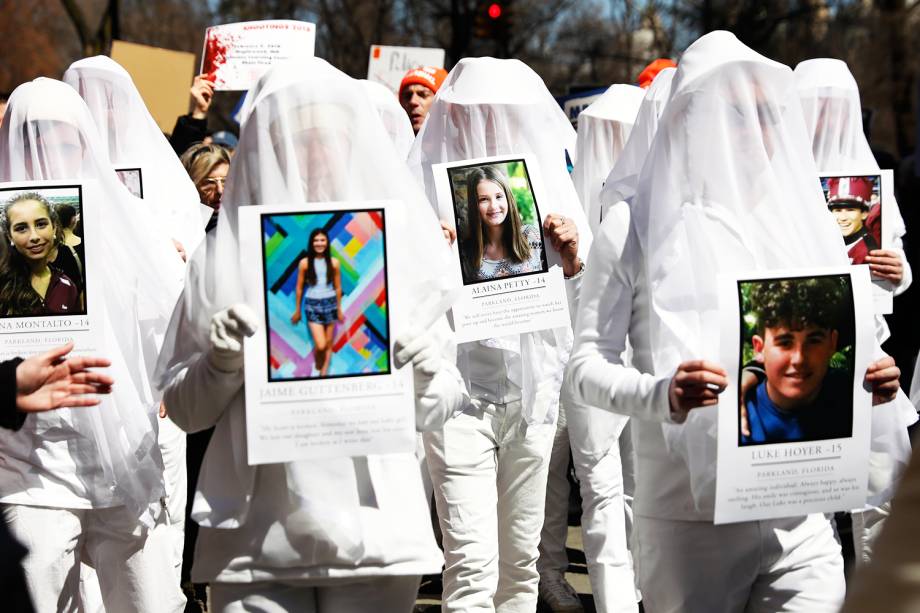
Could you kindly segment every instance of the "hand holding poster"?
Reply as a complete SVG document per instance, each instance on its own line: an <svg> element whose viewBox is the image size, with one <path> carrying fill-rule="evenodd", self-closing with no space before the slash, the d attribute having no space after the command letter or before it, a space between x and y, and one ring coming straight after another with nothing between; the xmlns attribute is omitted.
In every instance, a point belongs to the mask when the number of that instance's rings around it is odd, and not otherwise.
<svg viewBox="0 0 920 613"><path fill-rule="evenodd" d="M868 472L871 394L863 384L875 339L868 272L864 267L847 269L777 272L768 277L753 275L721 280L720 301L724 314L721 334L723 361L728 367L729 386L720 397L715 524L839 511L860 507L865 504Z"/></svg>
<svg viewBox="0 0 920 613"><path fill-rule="evenodd" d="M881 174L871 171L863 173L839 173L827 171L821 173L821 183L829 211L834 217L847 248L852 265L866 264L870 251L892 249L893 238L890 228L888 203L892 201L893 175L891 170L882 170ZM893 299L890 287L875 281L873 291L876 312L885 314L893 312Z"/></svg>
<svg viewBox="0 0 920 613"><path fill-rule="evenodd" d="M284 60L312 57L314 53L315 27L313 23L287 20L265 20L267 21L244 22L209 27L206 31L202 59L201 73L206 73L213 82L216 91L249 90L252 86L271 65Z"/></svg>
<svg viewBox="0 0 920 613"><path fill-rule="evenodd" d="M535 160L528 156L484 158L432 166L438 197L439 214L443 223L452 229L456 236L453 247L465 291L453 307L454 324L458 343L571 325L559 253L547 248L542 229L545 218L551 211L542 211L537 207L546 201Z"/></svg>
<svg viewBox="0 0 920 613"><path fill-rule="evenodd" d="M386 219L387 202L317 204L296 212L285 206L252 206L240 208L240 236L245 278L252 295L246 297L262 318L260 331L245 343L246 411L249 460L251 464L410 451L414 449L414 399L411 366L396 370L391 356L391 324L394 312L402 311L399 276L389 276Z"/></svg>
<svg viewBox="0 0 920 613"><path fill-rule="evenodd" d="M92 193L91 185L32 182L0 184L0 305L0 360L44 351L73 340L77 353L100 352L102 332L97 325L102 316L102 306L96 257L94 213L84 206L87 193Z"/></svg>

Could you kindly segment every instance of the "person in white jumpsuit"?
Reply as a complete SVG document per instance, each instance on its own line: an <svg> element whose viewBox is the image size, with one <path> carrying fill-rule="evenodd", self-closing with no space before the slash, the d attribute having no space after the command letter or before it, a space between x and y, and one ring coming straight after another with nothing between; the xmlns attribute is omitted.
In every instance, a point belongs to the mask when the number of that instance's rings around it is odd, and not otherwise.
<svg viewBox="0 0 920 613"><path fill-rule="evenodd" d="M86 103L99 130L102 141L107 144L111 163L117 169L140 169L144 201L148 214L148 223L160 226L160 232L173 239L184 258L193 253L204 237L204 227L201 221L197 190L147 108L127 71L108 56L97 56L76 61L64 72L63 81L76 89ZM161 410L158 441L165 468L167 522L154 532L154 538L165 538L172 549L177 582L180 578L184 540L185 507L187 498L186 449L186 435ZM147 362L155 366L157 356L152 356ZM176 281L181 285L184 274Z"/></svg>
<svg viewBox="0 0 920 613"><path fill-rule="evenodd" d="M454 413L441 432L425 433L425 447L445 550L443 611L534 611L539 580L536 565L546 491L546 479L564 368L570 348L572 330L568 327L466 343L458 346L458 363L468 401ZM565 166L566 151L574 151L575 133L538 75L520 61L468 57L458 62L441 87L409 156L410 164L419 174L431 199L436 197L431 170L432 164L499 155L530 154L540 167L529 172L539 172L546 189L546 201L542 206L544 243L561 254L568 302L573 305L591 235Z"/></svg>
<svg viewBox="0 0 920 613"><path fill-rule="evenodd" d="M846 63L838 59L820 58L800 62L795 69L796 89L802 106L807 130L812 142L812 149L819 172L866 174L879 173L879 166L872 152L863 129L862 112L858 86ZM912 270L903 250L903 239L906 229L897 201L892 197L883 204L886 209L883 232L891 237L892 249L879 249L869 255L867 259L874 283L897 296L907 290L912 280ZM871 506L851 512L854 549L857 564L870 560L873 544L890 510L890 503L877 507ZM913 418L905 427L917 419Z"/></svg>
<svg viewBox="0 0 920 613"><path fill-rule="evenodd" d="M599 408L582 405L564 396L564 402L568 402L569 433L576 475L579 479L583 511L581 521L585 554L595 606L599 612L636 611L641 595L635 585L634 559L630 552L634 541L632 508L635 489L635 457L628 418ZM602 245L614 244L614 260L619 258L629 226L628 204L623 199L634 194L639 173L657 127L658 119L668 95L674 68L667 68L659 73L644 95L628 140L608 175L602 178L603 189L594 196L595 210L616 218L604 226L608 238ZM596 242L588 261L596 261L599 266L607 266L602 260L608 257Z"/></svg>
<svg viewBox="0 0 920 613"><path fill-rule="evenodd" d="M605 179L621 154L629 136L645 91L633 85L614 84L602 96L579 114L576 147L576 162L572 177L578 195L593 232L599 224L600 216L599 195ZM570 448L569 412L562 398L549 468L544 525L541 533L540 554L537 565L540 576L540 598L544 605L555 613L583 611L575 589L563 578L569 564L565 546L567 537L569 492L568 471ZM632 467L631 450L628 446L623 450L626 456L622 467ZM591 589L596 603L605 599L597 589ZM594 509L588 508L588 517L592 516ZM579 429L579 439L586 433ZM584 476L578 474L581 483Z"/></svg>
<svg viewBox="0 0 920 613"><path fill-rule="evenodd" d="M255 313L245 302L237 228L239 206L264 204L285 205L304 211L330 201L397 200L387 213L388 269L404 276L405 303L414 305L411 312L389 313L397 367L412 361L415 378L417 428L439 428L454 405L450 392L460 387L444 313L458 286L447 273L450 254L427 200L398 154L360 84L319 58L277 65L260 78L248 98L240 141L228 179L218 224L191 261L184 295L173 317L158 372L169 413L182 429L191 433L215 426L199 477L191 517L200 525L192 581L210 583L211 610L218 612L265 611L409 613L413 606L421 574L439 572L443 559L434 541L416 459L412 452L257 465L247 464L242 342L259 324Z"/></svg>
<svg viewBox="0 0 920 613"><path fill-rule="evenodd" d="M569 353L572 330L568 327L464 343L458 347L458 365L463 377L466 402L454 412L442 431L425 433L425 447L443 539L446 562L442 602L444 611L534 612L536 606L539 577L536 566L546 492L547 471L553 439L563 369ZM565 166L566 152L574 152L575 132L537 74L520 61L466 57L455 66L439 90L408 160L420 176L432 201L437 197L431 173L432 164L499 155L531 154L537 162L542 182L546 187L546 201L540 204L546 245L560 252L568 302L574 304L584 257L590 244L590 232Z"/></svg>
<svg viewBox="0 0 920 613"><path fill-rule="evenodd" d="M847 264L846 254L834 223L820 205L822 199L799 107L786 104L794 86L791 70L752 51L726 31L704 35L684 52L630 208L630 229L621 251L615 243L615 216L602 223L580 299L575 349L566 374L569 391L579 403L632 417L637 461L635 516L637 570L645 608L656 613L771 611L836 612L844 595L843 563L833 527L823 514L713 526L715 456L714 419L718 394L726 385L725 371L710 359L718 354L719 314L715 286L719 272ZM898 370L887 356L873 364L866 376L880 402L897 394ZM873 412L887 416L887 435L897 435L897 408L884 405ZM631 367L622 362L627 336L633 351Z"/></svg>
<svg viewBox="0 0 920 613"><path fill-rule="evenodd" d="M81 184L86 278L104 279L100 294L87 293L92 325L107 356L112 360L111 375L118 382L97 410L65 409L53 414L31 416L19 433L0 433L0 495L4 516L16 536L31 550L24 563L28 583L38 611L75 610L83 606L79 583L81 562L96 568L103 606L110 611L174 612L182 610L185 601L172 573L171 552L167 544L147 536L166 520L160 501L165 495L162 458L157 445L157 410L160 402L148 383L149 360L156 356L171 312L181 289L182 262L170 238L152 231L144 205L124 188L115 174L106 148L83 100L73 88L58 81L41 78L20 86L12 95L0 136L0 181L54 180L66 184Z"/></svg>

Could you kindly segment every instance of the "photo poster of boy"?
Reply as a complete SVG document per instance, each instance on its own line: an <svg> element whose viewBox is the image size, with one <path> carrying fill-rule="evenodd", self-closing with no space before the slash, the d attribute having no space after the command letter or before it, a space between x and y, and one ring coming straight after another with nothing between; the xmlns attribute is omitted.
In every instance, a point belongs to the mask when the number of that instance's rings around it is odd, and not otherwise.
<svg viewBox="0 0 920 613"><path fill-rule="evenodd" d="M102 345L101 335L94 335L91 323L101 316L102 302L91 298L100 291L94 250L87 239L86 229L94 226L95 218L85 205L94 192L92 185L51 182L0 183L0 293L0 357L30 355L70 341L75 342L75 351L84 352L97 351Z"/></svg>
<svg viewBox="0 0 920 613"><path fill-rule="evenodd" d="M541 208L547 201L536 162L532 157L511 155L467 160L434 165L432 169L438 201L438 210L442 225L452 229L456 237L452 244L457 265L457 274L464 286L463 294L453 307L453 319L459 343L505 335L536 331L568 325L568 308L559 256L555 251L546 248L542 228L545 212Z"/></svg>
<svg viewBox="0 0 920 613"><path fill-rule="evenodd" d="M115 172L121 182L128 190L131 194L138 198L143 199L143 183L142 170L139 166L132 168L116 168Z"/></svg>
<svg viewBox="0 0 920 613"><path fill-rule="evenodd" d="M284 206L248 206L240 208L240 248L247 302L261 318L259 331L244 343L249 463L255 464L413 450L414 414L411 368L396 369L392 361L393 309L400 309L399 280L393 278L390 256L394 231L387 223L388 202L315 203L295 208Z"/></svg>
<svg viewBox="0 0 920 613"><path fill-rule="evenodd" d="M871 393L862 385L874 345L872 290L867 267L844 268L762 272L722 279L720 285L722 362L727 368L730 385L720 396L716 496L716 524L790 516L816 512L834 512L862 506L865 502L870 437Z"/></svg>
<svg viewBox="0 0 920 613"><path fill-rule="evenodd" d="M891 250L894 238L891 232L889 203L893 202L893 174L891 170L869 171L863 172L842 172L824 171L820 173L820 181L828 209L840 231L847 249L848 256L852 265L863 265L871 251L879 249ZM891 314L893 307L892 287L883 281L873 280L876 313Z"/></svg>

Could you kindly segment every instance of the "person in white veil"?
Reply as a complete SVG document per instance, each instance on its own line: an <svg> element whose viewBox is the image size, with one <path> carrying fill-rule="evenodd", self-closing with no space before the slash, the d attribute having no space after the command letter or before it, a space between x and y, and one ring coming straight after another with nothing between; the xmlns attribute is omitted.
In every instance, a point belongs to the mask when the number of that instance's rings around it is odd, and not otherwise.
<svg viewBox="0 0 920 613"><path fill-rule="evenodd" d="M75 61L65 72L62 80L76 89L85 101L105 143L108 147L110 161L117 168L129 166L142 168L143 198L147 206L150 223L162 224L164 230L188 256L195 250L204 237L197 191L162 132L151 115L127 71L110 57L96 56Z"/></svg>
<svg viewBox="0 0 920 613"><path fill-rule="evenodd" d="M601 97L579 114L576 144L576 162L572 178L593 233L599 224L599 194L605 178L621 153L628 138L645 91L633 85L614 84ZM574 589L567 589L564 576L569 563L565 548L568 524L569 489L568 472L570 449L567 407L563 401L560 405L556 432L549 467L544 523L540 543L540 554L537 564L543 588L541 597L552 610L580 610L581 606ZM551 592L548 586L562 586ZM596 602L599 595L594 590Z"/></svg>
<svg viewBox="0 0 920 613"><path fill-rule="evenodd" d="M630 552L639 549L634 541L632 503L635 490L635 456L628 417L577 402L570 395L562 397L569 409L567 414L574 469L580 486L582 509L581 523L585 555L597 612L635 611L641 596L635 588L634 562ZM596 200L606 215L597 232L589 260L593 279L612 270L621 257L629 225L629 205L622 197L632 198L641 168L647 154L670 88L675 68L666 68L659 73L644 94L627 141ZM584 286L581 301L596 299L597 285ZM579 321L578 326L583 327L591 323Z"/></svg>
<svg viewBox="0 0 920 613"><path fill-rule="evenodd" d="M818 172L865 173L879 172L879 168L864 132L858 86L846 63L838 59L820 58L800 62L794 71L798 96L800 100ZM903 249L903 238L906 233L906 228L896 200L892 199L883 205L889 208L888 217L892 222L893 249L878 249L870 251L866 259L875 283L897 295L906 291L912 280L912 271ZM852 513L852 531L857 563L869 562L873 544L890 510L888 503L879 507L869 507ZM914 415L905 428L916 420ZM890 230L882 229L888 235ZM884 332L887 338L887 326Z"/></svg>
<svg viewBox="0 0 920 613"><path fill-rule="evenodd" d="M539 580L536 565L549 459L555 427L562 373L571 344L570 327L461 344L458 348L458 361L468 399L439 432L425 433L425 447L445 549L446 567L443 576L443 611L496 610L505 613L535 610ZM439 90L411 152L409 165L420 175L430 199L436 201L431 168L432 164L499 155L529 154L535 157L547 189L543 232L562 256L568 300L574 305L585 255L590 245L590 231L566 168L566 152L574 152L575 132L537 74L520 61L466 57L455 66Z"/></svg>
<svg viewBox="0 0 920 613"><path fill-rule="evenodd" d="M372 104L376 108L385 127L402 159L407 157L415 139L415 134L408 116L391 90L379 83L368 80L360 80Z"/></svg>
<svg viewBox="0 0 920 613"><path fill-rule="evenodd" d="M200 526L191 578L211 585L211 611L249 610L342 613L376 610L382 613L405 613L412 609L421 574L439 572L443 559L435 543L416 459L412 453L326 459L251 466L246 461L242 339L254 333L258 319L244 301L237 223L241 205L282 204L304 211L328 201L399 200L400 204L387 209L388 270L404 276L411 312L390 314L397 365L414 364L417 428L439 428L460 397L460 384L444 313L459 286L447 275L450 254L427 201L398 154L360 84L317 57L302 61L278 64L262 76L248 96L243 125L216 228L191 260L184 296L176 309L161 359L158 381L165 389L165 401L176 423L189 433L216 426L203 463L191 515Z"/></svg>
<svg viewBox="0 0 920 613"><path fill-rule="evenodd" d="M201 221L197 190L151 115L127 71L110 57L96 56L75 61L64 73L63 80L77 90L86 103L104 141L108 144L109 158L114 167L140 167L148 225L160 230L176 242L184 257L193 252L204 237L204 225ZM168 538L171 542L178 581L183 552L186 492L185 434L166 416L161 415L159 426L159 443L164 462L168 509Z"/></svg>
<svg viewBox="0 0 920 613"><path fill-rule="evenodd" d="M159 400L148 384L151 356L155 356L180 288L182 261L168 238L149 233L142 203L131 195L119 181L87 107L76 91L62 82L40 78L17 87L11 98L0 134L0 181L51 180L84 184L83 210L96 209L84 222L99 224L88 233L98 257L86 261L102 268L86 272L106 279L102 296L89 296L88 303L103 306L104 316L98 319L100 342L112 362L111 373L117 384L98 410L64 409L54 414L32 416L18 433L0 433L0 496L6 521L32 552L25 562L26 576L38 610L58 610L65 602L80 607L79 580L81 560L97 569L103 604L110 611L180 611L185 601L172 576L168 550L146 537L162 521L163 467L157 443L156 417Z"/></svg>
<svg viewBox="0 0 920 613"><path fill-rule="evenodd" d="M618 260L615 247L605 246L605 266L592 264L587 273L579 307L576 345L567 374L570 394L581 404L631 416L638 464L634 506L639 560L637 569L644 605L655 612L783 611L837 611L844 596L843 562L833 527L824 514L713 526L716 405L727 382L725 372L717 363L720 315L715 281L720 272L784 269L848 264L834 221L826 213L798 104L789 105L794 86L791 70L752 51L727 32L717 31L699 38L683 54L630 207L631 226ZM904 461L910 450L905 435L899 433L897 406L878 406L873 412L873 452L877 451L876 422L895 443L884 449L893 464ZM899 371L890 357L875 361L865 375L877 405L897 395ZM632 349L632 367L622 364L627 335ZM598 253L608 239L602 231L595 249Z"/></svg>
<svg viewBox="0 0 920 613"><path fill-rule="evenodd" d="M816 165L819 172L879 172L879 166L872 152L863 129L862 112L858 86L846 63L838 59L821 58L802 61L795 68L797 91L803 110L806 126L811 142ZM906 291L912 281L912 273L903 250L903 238L907 231L897 203L894 199L882 205L888 207L892 224L893 249L879 249L872 251L866 259L875 282L898 295ZM882 229L888 235L889 229Z"/></svg>
<svg viewBox="0 0 920 613"><path fill-rule="evenodd" d="M576 162L571 176L593 232L601 222L600 195L605 180L620 157L628 139L646 91L636 86L615 83L604 94L579 114L576 150Z"/></svg>

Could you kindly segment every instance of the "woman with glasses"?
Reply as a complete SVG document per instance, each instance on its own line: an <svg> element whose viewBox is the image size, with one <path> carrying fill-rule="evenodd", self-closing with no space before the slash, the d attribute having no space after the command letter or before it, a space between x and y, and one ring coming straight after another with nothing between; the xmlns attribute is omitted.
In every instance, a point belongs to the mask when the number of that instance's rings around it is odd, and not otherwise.
<svg viewBox="0 0 920 613"><path fill-rule="evenodd" d="M226 178L229 171L230 157L229 152L220 145L200 143L191 147L179 158L198 190L202 204L214 210L206 226L206 231L210 232L216 226Z"/></svg>

